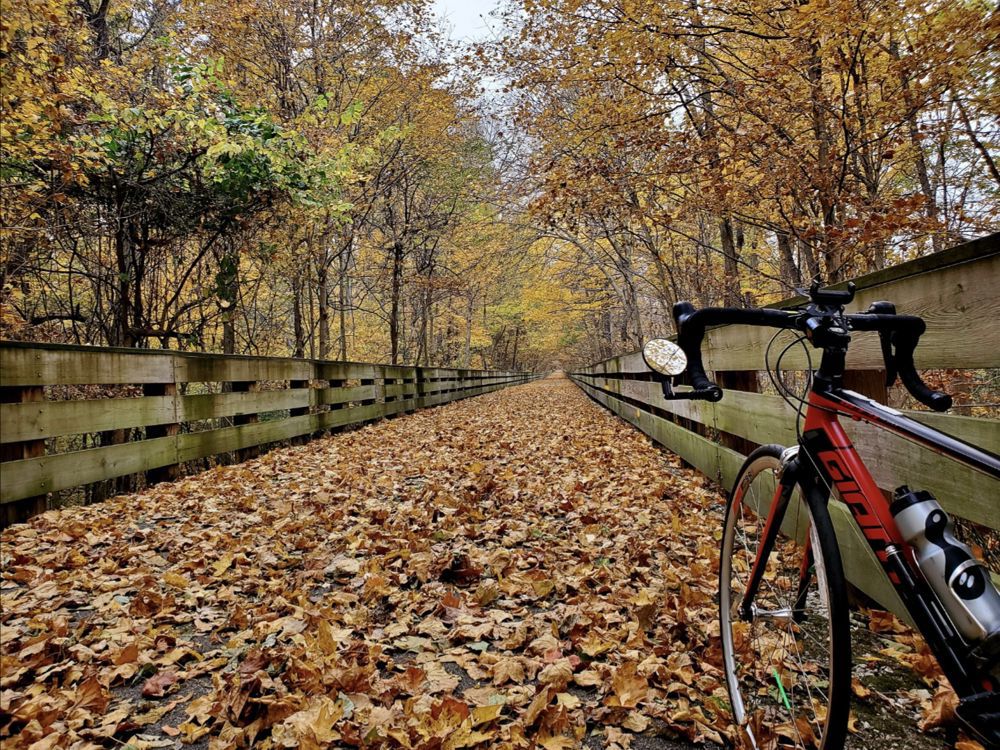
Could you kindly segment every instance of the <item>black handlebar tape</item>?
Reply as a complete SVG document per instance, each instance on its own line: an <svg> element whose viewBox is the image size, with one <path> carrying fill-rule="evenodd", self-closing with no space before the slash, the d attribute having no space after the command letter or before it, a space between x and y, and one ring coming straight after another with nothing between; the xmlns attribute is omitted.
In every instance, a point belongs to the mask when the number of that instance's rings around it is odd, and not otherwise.
<svg viewBox="0 0 1000 750"><path fill-rule="evenodd" d="M850 324L851 329L859 331L902 331L917 339L926 331L926 326L922 318L916 316L878 313L854 313L846 316Z"/></svg>
<svg viewBox="0 0 1000 750"><path fill-rule="evenodd" d="M721 400L723 396L723 390L718 386L712 383L706 379L707 387L701 388L696 388L689 393L685 393L683 397L688 400L705 400L711 402L717 402Z"/></svg>
<svg viewBox="0 0 1000 750"><path fill-rule="evenodd" d="M889 332L894 351L893 361L885 361L887 371L895 370L903 384L914 398L935 411L945 411L952 406L952 398L949 394L931 389L922 381L914 363L914 353L920 337L927 330L923 320L916 316L881 314L853 314L847 316L853 330Z"/></svg>
<svg viewBox="0 0 1000 750"><path fill-rule="evenodd" d="M919 337L896 332L893 336L893 342L895 346L895 354L894 359L900 379L911 395L916 399L933 410L941 412L948 410L952 405L952 399L951 395L931 389L922 380L915 367L913 356Z"/></svg>
<svg viewBox="0 0 1000 750"><path fill-rule="evenodd" d="M721 400L723 393L722 389L708 378L703 365L701 349L706 327L715 325L734 324L760 325L779 328L795 328L795 316L785 311L768 309L723 308L704 308L697 311L690 302L682 301L674 305L673 312L678 332L677 343L685 353L688 361L687 369L694 391L705 396L688 396L688 398L699 398L711 401Z"/></svg>

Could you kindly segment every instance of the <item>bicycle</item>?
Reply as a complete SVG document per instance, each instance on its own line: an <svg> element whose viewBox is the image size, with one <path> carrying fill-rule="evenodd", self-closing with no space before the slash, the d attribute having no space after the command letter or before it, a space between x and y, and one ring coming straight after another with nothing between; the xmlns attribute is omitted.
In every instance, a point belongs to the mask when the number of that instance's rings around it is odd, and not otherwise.
<svg viewBox="0 0 1000 750"><path fill-rule="evenodd" d="M846 582L828 503L832 493L844 502L958 696L958 716L968 733L989 748L1000 748L1000 597L985 567L953 534L951 521L931 493L898 487L890 504L877 485L838 420L841 415L874 424L1000 480L1000 457L912 420L901 413L843 387L846 356L853 332L878 332L889 386L898 377L913 397L936 412L950 409L952 398L923 384L912 357L926 326L920 317L896 314L893 303L876 301L865 313L845 313L856 292L853 283L844 290L821 289L817 279L808 291L808 302L795 309L694 308L689 302L677 302L673 310L678 332L677 344L664 339L649 341L642 352L649 368L659 375L665 399L721 400L724 392L706 376L700 349L707 326L741 324L779 329L770 344L786 329L798 334L767 370L779 392L797 409L798 444L789 448L765 444L752 452L741 467L727 503L720 560L719 605L724 672L739 740L754 749L796 746L835 750L846 741L851 695L851 651ZM796 343L822 351L819 367L814 370L809 357L807 396L797 396L780 379L781 359ZM689 390L673 389L686 372Z"/></svg>

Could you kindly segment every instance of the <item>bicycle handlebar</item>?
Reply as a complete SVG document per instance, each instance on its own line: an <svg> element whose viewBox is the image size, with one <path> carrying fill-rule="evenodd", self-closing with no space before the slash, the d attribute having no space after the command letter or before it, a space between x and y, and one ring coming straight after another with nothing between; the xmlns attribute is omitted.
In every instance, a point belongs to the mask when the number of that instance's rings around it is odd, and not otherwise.
<svg viewBox="0 0 1000 750"><path fill-rule="evenodd" d="M878 331L882 342L882 351L887 373L887 386L892 385L897 374L909 393L916 399L933 410L944 412L952 406L952 398L949 394L931 389L922 380L915 367L914 354L921 335L926 331L926 323L918 316L896 315L892 303L876 302L870 307L868 312L845 316L854 331Z"/></svg>
<svg viewBox="0 0 1000 750"><path fill-rule="evenodd" d="M713 325L734 324L742 324L781 328L794 328L789 324L794 318L787 311L759 308L754 309L730 308L704 308L697 311L690 302L683 301L674 305L673 312L678 332L678 345L684 350L688 364L687 368L693 390L690 397L716 402L722 398L723 390L710 380L705 372L702 360L701 347L706 327Z"/></svg>
<svg viewBox="0 0 1000 750"><path fill-rule="evenodd" d="M702 361L701 348L706 328L713 325L740 324L803 331L817 347L824 348L842 342L844 347L849 340L848 331L839 328L827 310L783 310L760 308L704 308L698 311L689 301L674 304L673 312L678 331L677 343L685 352L688 362L687 370L693 390L673 397L717 401L722 398L723 390L708 378ZM893 383L897 375L913 397L935 411L946 411L953 403L950 395L930 389L921 379L915 368L913 356L920 337L926 329L924 321L917 316L897 315L892 303L876 302L864 313L840 315L840 319L846 322L849 330L879 332L887 375L887 386Z"/></svg>

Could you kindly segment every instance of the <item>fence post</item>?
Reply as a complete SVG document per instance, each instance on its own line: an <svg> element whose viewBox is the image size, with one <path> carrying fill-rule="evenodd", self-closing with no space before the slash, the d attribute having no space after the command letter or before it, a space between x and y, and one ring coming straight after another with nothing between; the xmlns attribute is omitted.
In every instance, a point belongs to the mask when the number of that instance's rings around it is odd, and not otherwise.
<svg viewBox="0 0 1000 750"><path fill-rule="evenodd" d="M426 401L426 380L424 368L415 366L414 371L415 396L414 401L416 409L424 408Z"/></svg>
<svg viewBox="0 0 1000 750"><path fill-rule="evenodd" d="M386 392L386 386L390 384L389 379L385 377L385 366L373 365L373 378L361 378L359 382L361 386L372 386L375 393L375 397L371 399L364 399L360 402L362 406L372 405L379 402L380 398L383 403L387 403L394 399L388 396Z"/></svg>
<svg viewBox="0 0 1000 750"><path fill-rule="evenodd" d="M844 387L879 401L885 403L888 396L888 390L885 385L886 374L884 369L871 369L867 370L848 370L844 373L842 382Z"/></svg>
<svg viewBox="0 0 1000 750"><path fill-rule="evenodd" d="M240 449L235 452L235 457L237 462L242 462L257 457L260 452L260 445L254 445ZM257 413L234 415L233 422L234 426L253 424L259 422L259 417ZM233 393L251 392L257 384L257 381L236 381L231 383Z"/></svg>
<svg viewBox="0 0 1000 750"><path fill-rule="evenodd" d="M310 413L313 401L312 398L312 391L309 394L309 405L302 407L293 408L289 410L289 416L294 417L306 415ZM302 389L310 387L310 380L289 380L289 389ZM299 435L289 441L294 445L301 445L306 443L310 440L310 435ZM312 364L315 369L315 363L313 360Z"/></svg>
<svg viewBox="0 0 1000 750"><path fill-rule="evenodd" d="M146 472L146 482L150 485L165 481L174 481L180 476L180 467L177 463L151 469ZM168 396L173 398L175 419L178 412L177 397L178 391L176 383L148 383L143 385L144 396ZM146 438L151 439L169 436L176 436L180 430L180 424L176 422L159 425L146 426Z"/></svg>
<svg viewBox="0 0 1000 750"><path fill-rule="evenodd" d="M16 523L26 522L30 517L47 511L47 495L38 495L0 505L0 528ZM39 457L45 455L45 439L7 443L0 445L0 461L11 461ZM22 386L20 387L0 387L0 402L11 403L44 402L44 386Z"/></svg>
<svg viewBox="0 0 1000 750"><path fill-rule="evenodd" d="M724 389L732 389L747 392L760 393L758 371L750 370L734 370L716 372L717 384ZM756 442L729 433L719 432L719 441L725 447L735 450L744 455L749 455L757 446ZM719 469L721 476L721 467Z"/></svg>

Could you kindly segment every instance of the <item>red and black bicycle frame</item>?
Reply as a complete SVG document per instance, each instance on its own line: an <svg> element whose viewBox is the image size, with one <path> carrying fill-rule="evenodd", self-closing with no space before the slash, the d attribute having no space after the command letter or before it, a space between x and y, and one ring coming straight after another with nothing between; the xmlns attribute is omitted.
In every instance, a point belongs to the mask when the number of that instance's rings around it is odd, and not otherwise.
<svg viewBox="0 0 1000 750"><path fill-rule="evenodd" d="M902 539L885 496L866 467L838 419L842 416L876 425L1000 480L1000 457L924 425L859 394L841 388L820 375L808 397L804 425L797 453L784 468L768 513L759 549L739 611L744 620L753 618L753 602L784 517L793 488L798 483L806 493L818 488L827 499L833 488L850 511L879 562L958 695L964 697L998 689L989 673L991 665L982 663L975 673L974 647L956 630L922 575L906 542ZM811 545L808 536L804 545L796 620L801 618L812 565Z"/></svg>

